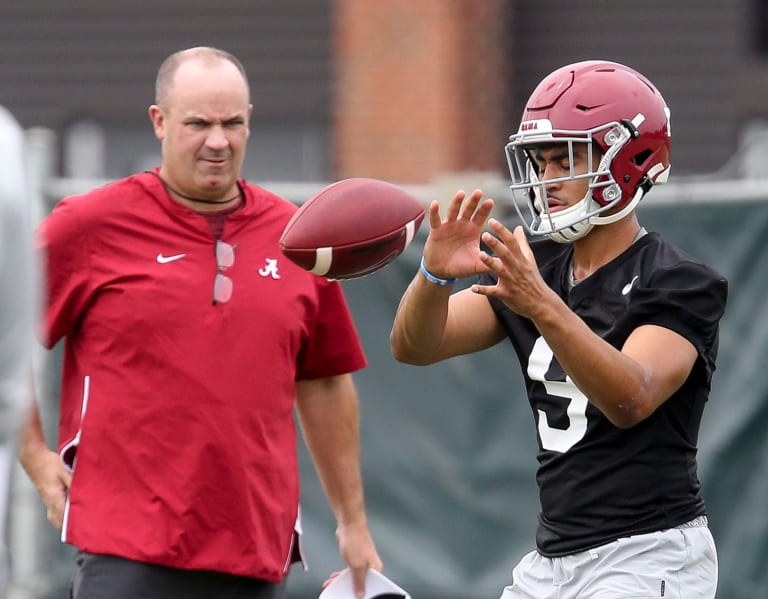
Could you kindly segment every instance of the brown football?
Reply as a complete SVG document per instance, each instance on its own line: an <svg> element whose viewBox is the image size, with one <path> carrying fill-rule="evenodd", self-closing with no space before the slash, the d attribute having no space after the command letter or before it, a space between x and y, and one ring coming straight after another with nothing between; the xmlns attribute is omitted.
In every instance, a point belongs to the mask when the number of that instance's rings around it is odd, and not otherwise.
<svg viewBox="0 0 768 599"><path fill-rule="evenodd" d="M279 242L280 250L293 262L317 275L332 279L350 279L370 274L384 267L400 255L413 239L424 217L424 204L400 187L382 180L367 178L349 178L327 185L303 204L294 214L285 227Z"/></svg>

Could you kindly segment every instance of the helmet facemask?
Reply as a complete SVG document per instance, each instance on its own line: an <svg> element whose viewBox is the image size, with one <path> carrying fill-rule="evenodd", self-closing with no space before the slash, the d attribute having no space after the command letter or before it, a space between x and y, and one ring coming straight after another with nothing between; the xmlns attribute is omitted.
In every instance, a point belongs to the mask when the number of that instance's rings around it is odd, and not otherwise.
<svg viewBox="0 0 768 599"><path fill-rule="evenodd" d="M621 203L623 194L611 171L612 160L632 137L630 129L617 122L608 123L587 131L574 131L550 129L547 122L537 122L533 130L522 127L518 133L511 136L506 148L506 153L512 181L511 188L514 208L531 235L545 235L558 243L567 243L582 238L590 232L595 224L607 224L607 219L613 222L625 214L622 209L618 218L600 216ZM561 144L567 146L570 171L568 176L543 181L539 179L537 166L531 157L532 149L540 146ZM582 179L590 180L584 197L572 205L551 213L547 200L547 186ZM574 144L584 144L586 153L587 167L583 173L576 173L574 155ZM524 217L521 207L525 203L528 208L528 218ZM599 163L595 164L596 154L600 155ZM629 202L634 209L635 202Z"/></svg>

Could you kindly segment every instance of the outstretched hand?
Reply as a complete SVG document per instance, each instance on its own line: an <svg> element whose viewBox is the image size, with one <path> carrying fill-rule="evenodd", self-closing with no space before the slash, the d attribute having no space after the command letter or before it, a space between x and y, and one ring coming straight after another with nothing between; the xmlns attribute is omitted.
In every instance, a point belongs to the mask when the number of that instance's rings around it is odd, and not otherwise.
<svg viewBox="0 0 768 599"><path fill-rule="evenodd" d="M456 193L448 205L445 218L441 219L438 201L433 201L429 208L429 219L430 231L424 247L424 255L425 267L432 273L442 278L458 278L467 277L488 270L480 258L480 237L495 202L489 198L483 199L483 192L477 189L468 195L462 189Z"/></svg>
<svg viewBox="0 0 768 599"><path fill-rule="evenodd" d="M496 298L502 301L506 306L519 315L535 320L545 306L547 298L553 293L541 277L534 256L522 227L518 225L512 232L496 219L491 219L488 227L495 233L485 232L482 236L483 242L495 253L494 257L485 252L480 252L480 259L489 271L496 275L497 281L495 285L472 285L472 291L479 294Z"/></svg>

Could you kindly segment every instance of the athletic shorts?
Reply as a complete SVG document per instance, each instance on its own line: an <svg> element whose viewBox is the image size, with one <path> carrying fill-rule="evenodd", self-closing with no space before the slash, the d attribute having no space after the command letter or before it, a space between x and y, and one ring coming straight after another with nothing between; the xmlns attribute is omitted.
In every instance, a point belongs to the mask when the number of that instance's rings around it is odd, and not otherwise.
<svg viewBox="0 0 768 599"><path fill-rule="evenodd" d="M285 581L277 584L258 579L208 571L186 570L143 563L114 556L78 552L75 556L75 571L70 589L69 599L276 599L286 599Z"/></svg>
<svg viewBox="0 0 768 599"><path fill-rule="evenodd" d="M504 589L500 599L572 599L587 597L591 599L714 599L717 585L718 571L716 548L705 516L675 528L623 538L595 548L563 557L547 558L535 551L526 554L512 572L513 584Z"/></svg>

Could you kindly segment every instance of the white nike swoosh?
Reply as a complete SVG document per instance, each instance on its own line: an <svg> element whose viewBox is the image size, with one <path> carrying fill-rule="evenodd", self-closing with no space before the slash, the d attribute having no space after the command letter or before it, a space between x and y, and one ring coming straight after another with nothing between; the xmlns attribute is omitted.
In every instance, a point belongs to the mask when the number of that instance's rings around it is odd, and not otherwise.
<svg viewBox="0 0 768 599"><path fill-rule="evenodd" d="M180 254L169 256L165 256L161 253L159 253L156 258L158 263L163 264L175 261L180 259L186 256L185 252Z"/></svg>
<svg viewBox="0 0 768 599"><path fill-rule="evenodd" d="M625 295L625 296L629 294L631 290L634 283L639 277L638 275L635 275L630 282L623 287L620 294Z"/></svg>

